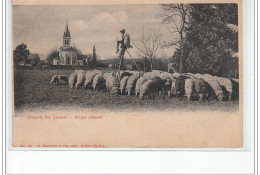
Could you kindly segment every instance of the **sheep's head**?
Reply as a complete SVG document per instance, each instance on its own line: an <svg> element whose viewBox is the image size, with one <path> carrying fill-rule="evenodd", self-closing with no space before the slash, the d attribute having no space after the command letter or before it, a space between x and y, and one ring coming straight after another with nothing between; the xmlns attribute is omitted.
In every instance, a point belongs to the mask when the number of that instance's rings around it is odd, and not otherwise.
<svg viewBox="0 0 260 175"><path fill-rule="evenodd" d="M221 101L222 101L224 97L223 93L220 93L218 96L218 100Z"/></svg>
<svg viewBox="0 0 260 175"><path fill-rule="evenodd" d="M113 86L111 89L111 93L114 94L118 95L118 88Z"/></svg>
<svg viewBox="0 0 260 175"><path fill-rule="evenodd" d="M167 86L172 86L172 82L171 79L166 79L165 84Z"/></svg>
<svg viewBox="0 0 260 175"><path fill-rule="evenodd" d="M197 94L199 99L199 101L203 100L203 94Z"/></svg>
<svg viewBox="0 0 260 175"><path fill-rule="evenodd" d="M191 94L189 93L190 94L186 94L187 98L190 100L191 98Z"/></svg>
<svg viewBox="0 0 260 175"><path fill-rule="evenodd" d="M130 94L131 96L131 89L127 89L126 91L129 97Z"/></svg>

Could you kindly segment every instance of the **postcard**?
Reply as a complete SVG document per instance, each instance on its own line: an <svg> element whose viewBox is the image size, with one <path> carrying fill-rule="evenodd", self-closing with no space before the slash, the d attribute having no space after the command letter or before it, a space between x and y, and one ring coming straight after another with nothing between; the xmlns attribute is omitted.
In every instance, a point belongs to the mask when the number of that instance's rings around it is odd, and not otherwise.
<svg viewBox="0 0 260 175"><path fill-rule="evenodd" d="M209 0L196 1L192 0L178 1L143 0L139 1L94 1L90 0L82 1L56 1L12 0L12 57L7 59L12 60L13 86L12 147L39 148L157 148L243 148L243 98L242 88L243 84L242 69L242 0L215 1Z"/></svg>

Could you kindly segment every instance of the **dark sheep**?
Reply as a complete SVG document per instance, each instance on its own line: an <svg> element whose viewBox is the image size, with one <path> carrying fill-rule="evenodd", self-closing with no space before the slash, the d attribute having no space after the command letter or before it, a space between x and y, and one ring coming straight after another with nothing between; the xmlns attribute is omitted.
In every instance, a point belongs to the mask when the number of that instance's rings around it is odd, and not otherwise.
<svg viewBox="0 0 260 175"><path fill-rule="evenodd" d="M158 78L157 76L152 79L155 83L156 85L156 91L158 94L156 95L160 96L163 91L164 87L165 81L163 81L159 76Z"/></svg>
<svg viewBox="0 0 260 175"><path fill-rule="evenodd" d="M196 79L195 84L195 90L198 96L200 101L203 100L207 99L208 98L208 94L209 86L208 84L204 79L200 78L198 79Z"/></svg>
<svg viewBox="0 0 260 175"><path fill-rule="evenodd" d="M185 93L185 82L186 78L183 76L179 76L176 81L175 86L175 88L177 96L178 99L184 95Z"/></svg>

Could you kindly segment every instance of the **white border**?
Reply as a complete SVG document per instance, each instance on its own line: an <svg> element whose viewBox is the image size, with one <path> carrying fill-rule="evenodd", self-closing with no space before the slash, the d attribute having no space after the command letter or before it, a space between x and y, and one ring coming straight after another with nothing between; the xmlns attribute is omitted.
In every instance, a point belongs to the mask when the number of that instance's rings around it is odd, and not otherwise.
<svg viewBox="0 0 260 175"><path fill-rule="evenodd" d="M63 174L71 173L75 174L88 173L147 173L202 174L223 174L254 174L254 142L253 138L254 134L254 122L253 118L254 114L254 107L253 100L255 95L252 89L254 86L254 73L252 68L254 67L254 42L254 0L243 0L243 78L244 109L243 111L244 121L243 125L244 133L244 149L216 149L207 149L209 151L204 151L205 149L170 149L173 151L150 151L151 149L144 151L116 151L125 149L107 149L108 151L74 151L47 151L14 151L11 146L11 127L12 105L11 100L12 86L11 81L7 81L6 87L6 109L7 135L6 170L7 174L50 173L58 173ZM12 53L11 48L11 1L7 0L6 5L7 18L6 25L6 68L6 79L11 80L12 75L10 53Z"/></svg>

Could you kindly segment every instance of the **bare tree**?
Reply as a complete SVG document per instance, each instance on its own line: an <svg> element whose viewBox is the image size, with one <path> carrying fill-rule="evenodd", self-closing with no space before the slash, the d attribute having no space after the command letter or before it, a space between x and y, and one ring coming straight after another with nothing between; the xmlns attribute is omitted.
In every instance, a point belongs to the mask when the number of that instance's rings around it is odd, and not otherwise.
<svg viewBox="0 0 260 175"><path fill-rule="evenodd" d="M164 12L161 14L160 15L163 19L163 23L170 24L172 24L170 28L170 31L174 37L169 42L165 43L165 46L169 47L172 46L176 46L181 49L180 63L179 72L182 73L183 71L183 52L181 48L182 48L184 42L185 32L185 27L187 27L189 16L188 9L189 11L189 4L162 4L162 5Z"/></svg>
<svg viewBox="0 0 260 175"><path fill-rule="evenodd" d="M147 58L151 66L151 70L153 70L153 64L156 58L161 54L162 50L161 51L162 41L162 34L159 30L145 29L147 30L143 30L141 34L139 35L137 40L134 43L134 45L137 50L137 52L136 52L139 56Z"/></svg>

